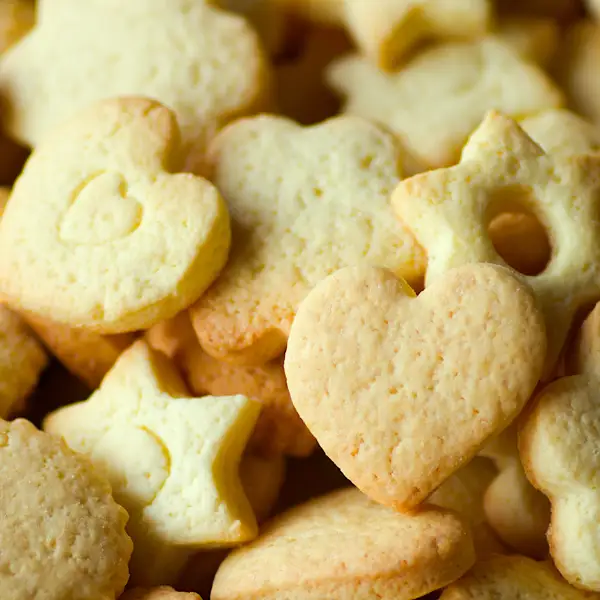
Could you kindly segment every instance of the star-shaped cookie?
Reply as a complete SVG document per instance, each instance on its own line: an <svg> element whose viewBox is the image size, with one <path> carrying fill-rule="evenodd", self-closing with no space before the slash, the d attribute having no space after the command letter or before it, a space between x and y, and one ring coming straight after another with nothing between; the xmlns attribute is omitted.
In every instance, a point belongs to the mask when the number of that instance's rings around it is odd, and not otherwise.
<svg viewBox="0 0 600 600"><path fill-rule="evenodd" d="M497 214L523 212L535 215L546 229L552 250L550 261L539 275L520 277L532 288L545 315L548 335L548 352L545 374L549 376L562 348L574 316L578 309L600 299L600 228L597 217L600 201L600 156L547 154L511 119L491 111L464 147L460 164L450 168L423 173L400 183L393 194L392 203L398 215L428 251L427 285L453 267L478 262L506 264L494 248L487 227Z"/></svg>
<svg viewBox="0 0 600 600"><path fill-rule="evenodd" d="M252 539L256 534L256 521L238 477L239 460L258 416L260 405L241 396L190 398L181 379L169 361L140 340L122 355L96 392L86 401L60 409L47 417L44 427L46 431L61 435L72 449L89 454L93 462L104 470L112 484L115 496L130 514L129 530L136 548L131 562L132 581L142 584L156 584L161 568L168 569L170 575L178 570L171 563L181 554L182 563L187 556L183 551L207 545L228 545ZM168 556L170 560L157 561L155 555Z"/></svg>

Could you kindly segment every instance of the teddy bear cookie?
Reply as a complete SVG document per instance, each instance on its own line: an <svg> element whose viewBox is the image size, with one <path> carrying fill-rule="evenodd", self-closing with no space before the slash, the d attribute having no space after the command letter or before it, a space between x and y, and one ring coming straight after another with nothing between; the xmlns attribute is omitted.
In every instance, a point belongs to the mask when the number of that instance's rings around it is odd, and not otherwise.
<svg viewBox="0 0 600 600"><path fill-rule="evenodd" d="M193 593L176 592L172 587L165 586L154 588L134 588L124 593L118 600L201 600L200 595Z"/></svg>
<svg viewBox="0 0 600 600"><path fill-rule="evenodd" d="M504 430L522 410L540 378L546 354L545 326L531 291L505 268L491 265L474 264L451 270L417 296L407 283L387 270L366 266L343 268L317 285L302 303L292 327L285 359L285 371L294 407L326 453L358 488L375 500L400 510L416 507L446 479L476 455L487 440Z"/></svg>
<svg viewBox="0 0 600 600"><path fill-rule="evenodd" d="M526 557L516 555L512 556L497 556L477 563L469 573L455 583L450 584L442 594L439 600L492 600L505 599L550 600L592 600L600 597L574 588L564 581L548 562L538 562Z"/></svg>
<svg viewBox="0 0 600 600"><path fill-rule="evenodd" d="M39 431L28 421L19 419L12 422L0 421L0 476L2 480L2 492L0 496L0 538L3 542L0 554L0 587L4 599L16 600L112 600L120 594L128 580L128 562L133 545L125 530L127 512L113 500L109 483L87 458L72 451L59 439Z"/></svg>
<svg viewBox="0 0 600 600"><path fill-rule="evenodd" d="M261 403L261 413L248 444L248 451L267 457L285 455L301 457L310 455L315 448L316 441L298 415L292 403L287 386L282 359L277 359L260 366L240 365L216 359L203 351L197 340L187 312L183 312L172 319L159 323L146 332L146 338L151 347L164 353L175 362L191 391L197 395L226 396L240 394Z"/></svg>
<svg viewBox="0 0 600 600"><path fill-rule="evenodd" d="M81 112L36 148L14 188L0 224L0 290L10 305L28 314L72 327L86 328L102 334L121 333L149 327L160 320L171 317L197 299L213 281L226 261L230 239L229 216L224 202L216 188L201 177L175 172L181 165L179 132L174 113L155 101L138 98L123 98L103 101Z"/></svg>
<svg viewBox="0 0 600 600"><path fill-rule="evenodd" d="M598 520L600 516L600 461L597 450L600 439L598 424L600 417L600 396L597 389L600 379L600 307L598 304L583 325L579 336L569 353L573 362L568 361L567 372L573 375L557 379L540 392L522 424L519 434L519 451L527 476L533 485L547 496L551 503L551 522L547 533L551 557L564 578L578 588L600 592L600 548L598 544Z"/></svg>
<svg viewBox="0 0 600 600"><path fill-rule="evenodd" d="M202 0L133 0L123 3L118 0L95 0L82 3L78 0L40 1L37 24L30 33L3 55L0 61L0 90L11 108L3 122L8 132L16 140L34 147L55 127L92 103L110 97L136 95L154 98L173 109L181 125L184 151L200 146L226 121L243 114L251 114L265 105L268 84L268 70L258 37L243 17L222 10Z"/></svg>
<svg viewBox="0 0 600 600"><path fill-rule="evenodd" d="M400 179L402 155L395 136L377 126L357 117L341 116L306 129L281 117L261 116L237 121L219 133L210 148L211 179L226 199L232 216L233 243L229 261L217 281L189 310L202 349L216 358L233 362L260 365L281 355L285 349L290 327L299 304L318 281L341 267L356 264L382 265L411 281L419 280L424 271L426 259L422 250L395 217L389 203L389 195Z"/></svg>
<svg viewBox="0 0 600 600"><path fill-rule="evenodd" d="M510 116L523 117L547 109L560 107L564 101L562 93L543 71L523 58L514 50L500 40L492 36L471 42L456 42L439 45L423 50L394 73L385 73L377 69L360 55L350 55L333 62L327 73L329 84L345 101L345 112L380 122L398 134L406 151L423 170L453 165L459 158L462 147L488 110L495 108Z"/></svg>
<svg viewBox="0 0 600 600"><path fill-rule="evenodd" d="M191 398L174 367L163 355L150 349L143 341L138 341L121 355L96 392L86 401L59 409L48 416L44 423L45 430L64 437L71 448L88 454L93 462L107 474L117 499L130 513L129 532L134 541L135 548L130 567L132 583L142 585L172 582L193 550L208 545L230 545L252 539L257 533L256 520L242 487L238 474L239 462L261 407L243 396Z"/></svg>
<svg viewBox="0 0 600 600"><path fill-rule="evenodd" d="M280 515L268 524L257 540L234 551L223 561L216 575L211 594L212 600L313 600L325 598L352 598L356 600L412 600L442 587L458 578L473 565L475 558L468 527L456 514L433 507L424 507L415 513L401 514L373 502L355 489L347 489L318 498Z"/></svg>
<svg viewBox="0 0 600 600"><path fill-rule="evenodd" d="M600 298L600 232L596 215L595 202L600 190L600 156L596 153L572 156L568 153L546 153L511 119L492 110L464 146L460 163L456 166L420 174L400 183L393 194L392 203L398 216L413 232L428 253L426 286L454 267L471 263L485 262L507 265L494 247L487 230L489 224L499 213L522 212L534 215L545 228L552 250L550 260L542 272L533 276L520 275L520 279L531 287L546 318L548 329L548 353L544 375L546 379L551 376L576 312L584 306Z"/></svg>

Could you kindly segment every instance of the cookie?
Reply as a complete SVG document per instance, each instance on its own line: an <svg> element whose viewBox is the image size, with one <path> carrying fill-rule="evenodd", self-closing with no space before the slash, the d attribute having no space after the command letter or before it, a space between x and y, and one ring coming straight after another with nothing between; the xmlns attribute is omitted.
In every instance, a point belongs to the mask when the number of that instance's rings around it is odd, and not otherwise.
<svg viewBox="0 0 600 600"><path fill-rule="evenodd" d="M249 451L267 457L275 457L282 454L301 457L310 455L316 446L315 440L298 415L291 401L281 358L259 366L247 366L234 364L215 359L202 350L193 330L187 313L181 313L174 318L158 324L149 330L146 335L150 345L173 359L183 375L190 390L196 395L226 396L240 394L260 402L262 406L260 415L248 444Z"/></svg>
<svg viewBox="0 0 600 600"><path fill-rule="evenodd" d="M598 19L600 19L600 1L598 0L585 0L586 5L589 11Z"/></svg>
<svg viewBox="0 0 600 600"><path fill-rule="evenodd" d="M270 516L277 502L285 478L286 466L286 459L281 455L270 457L265 457L246 452L240 461L239 474L243 488L258 522L262 522Z"/></svg>
<svg viewBox="0 0 600 600"><path fill-rule="evenodd" d="M73 328L28 315L27 322L36 334L55 357L73 374L91 389L97 388L106 374L114 364L120 355L136 339L134 334L123 334L106 336L84 329Z"/></svg>
<svg viewBox="0 0 600 600"><path fill-rule="evenodd" d="M463 145L489 109L496 108L510 116L523 117L545 109L561 107L563 100L562 93L538 67L526 61L514 50L492 36L473 42L440 44L418 54L397 72L388 74L378 70L360 55L352 55L334 62L328 70L327 77L331 86L345 101L345 112L374 120L383 124L398 134L406 150L421 166L421 170L448 166L458 161Z"/></svg>
<svg viewBox="0 0 600 600"><path fill-rule="evenodd" d="M129 578L127 565L132 549L131 541L125 531L127 512L113 501L110 485L86 458L69 450L63 442L38 430L28 421L19 419L10 423L0 420L0 476L2 480L2 493L0 497L0 538L3 542L0 554L0 587L3 597L12 600L106 600L118 597Z"/></svg>
<svg viewBox="0 0 600 600"><path fill-rule="evenodd" d="M411 287L388 271L366 266L344 268L318 284L303 302L294 321L285 358L285 370L292 399L299 414L327 454L356 486L376 501L400 509L414 508L447 478L474 457L488 439L505 429L524 407L540 377L545 357L546 342L544 322L530 291L504 268L491 265L469 265L450 271L416 297Z"/></svg>
<svg viewBox="0 0 600 600"><path fill-rule="evenodd" d="M550 18L519 16L512 16L500 19L496 35L500 39L523 57L545 68L549 67L559 48L561 33L558 22Z"/></svg>
<svg viewBox="0 0 600 600"><path fill-rule="evenodd" d="M396 139L392 134L360 118L343 116L306 129L280 117L261 116L232 123L216 137L210 149L212 179L227 201L232 217L233 242L229 262L216 282L190 310L193 325L203 350L216 358L247 364L262 364L281 355L285 349L290 327L299 304L314 285L327 275L344 266L364 263L384 266L412 281L418 280L424 270L426 258L422 250L394 216L389 203L389 195L399 180L402 156Z"/></svg>
<svg viewBox="0 0 600 600"><path fill-rule="evenodd" d="M598 383L600 379L600 356L598 339L600 335L600 307L596 307L583 325L581 333L572 352L579 357L568 371L576 374L555 380L540 392L520 429L519 436L519 451L527 476L532 484L549 498L552 507L551 520L547 535L553 561L565 579L577 587L600 593L600 549L597 542L600 513L599 477L600 461L597 450L600 439L597 423L600 418L600 397L598 393Z"/></svg>
<svg viewBox="0 0 600 600"><path fill-rule="evenodd" d="M161 354L151 350L143 341L138 341L121 355L96 392L86 401L59 409L45 418L44 427L47 431L63 436L71 448L89 454L93 462L106 472L112 484L115 497L131 514L128 529L134 541L135 549L130 566L132 582L139 585L168 583L184 565L191 550L208 545L230 545L251 539L257 534L256 521L237 474L240 457L259 414L259 405L241 396L190 398L184 384L169 361Z"/></svg>
<svg viewBox="0 0 600 600"><path fill-rule="evenodd" d="M39 21L32 31L0 58L0 90L11 108L3 121L12 138L34 147L54 128L91 104L105 98L136 95L153 98L174 109L182 129L183 151L202 146L215 130L230 119L255 112L265 103L268 85L268 70L258 37L243 17L219 9L204 1L176 0L131 0L127 2L95 0L83 3L76 0L64 0L60 2L41 2Z"/></svg>
<svg viewBox="0 0 600 600"><path fill-rule="evenodd" d="M215 278L227 258L230 235L227 207L215 187L202 178L175 172L180 166L179 130L173 112L155 101L138 98L106 100L83 111L36 148L15 186L0 225L0 287L9 304L26 313L64 325L86 328L102 334L121 333L146 328L165 318L169 318L197 299Z"/></svg>
<svg viewBox="0 0 600 600"><path fill-rule="evenodd" d="M129 590L121 596L119 600L201 600L200 595L193 593L176 592L172 587L162 586L155 588L137 588Z"/></svg>
<svg viewBox="0 0 600 600"><path fill-rule="evenodd" d="M544 378L550 377L566 338L574 316L579 309L600 297L600 238L596 216L595 202L600 189L600 156L547 154L511 119L492 110L473 134L463 150L461 161L457 166L417 175L400 183L393 194L392 203L398 215L428 251L427 286L449 270L463 264L483 262L506 264L494 247L486 228L496 215L508 212L525 212L534 215L545 228L552 250L551 258L543 272L535 276L520 275L520 279L530 285L546 318L548 329L548 350Z"/></svg>
<svg viewBox="0 0 600 600"><path fill-rule="evenodd" d="M590 594L574 588L564 581L548 563L535 561L529 558L516 556L497 556L477 563L471 571L457 582L450 584L442 594L440 600L491 600L504 599L551 600L583 600L596 598L596 594Z"/></svg>
<svg viewBox="0 0 600 600"><path fill-rule="evenodd" d="M489 485L484 495L483 504L486 519L501 540L510 548L521 554L537 559L545 559L548 555L548 546L546 535L550 520L550 504L544 495L533 487L527 479L517 450L517 428L513 425L493 440L482 450L481 455L492 459L500 472Z"/></svg>
<svg viewBox="0 0 600 600"><path fill-rule="evenodd" d="M474 38L480 36L490 29L492 20L492 3L488 0L412 0L408 2L385 1L374 4L360 0L323 0L320 5L314 0L287 0L287 4L300 13L321 22L335 23L345 27L363 55L371 61L375 66L385 70L394 70L415 47L428 41L452 38Z"/></svg>
<svg viewBox="0 0 600 600"><path fill-rule="evenodd" d="M0 53L3 53L28 33L35 23L35 3L31 0L5 0L0 5Z"/></svg>
<svg viewBox="0 0 600 600"><path fill-rule="evenodd" d="M257 540L232 552L221 565L214 581L211 596L212 600L300 600L347 598L365 600L377 597L383 600L409 600L420 597L455 580L474 563L474 552L467 526L455 514L430 507L413 514L401 514L372 502L357 490L349 489L319 498L285 513L271 522Z"/></svg>
<svg viewBox="0 0 600 600"><path fill-rule="evenodd" d="M496 534L487 522L483 502L485 491L492 481L496 478L497 472L491 461L484 458L477 457L456 472L429 496L426 502L445 508L453 510L462 516L469 524L471 528L475 550L478 558L506 552L505 548Z"/></svg>

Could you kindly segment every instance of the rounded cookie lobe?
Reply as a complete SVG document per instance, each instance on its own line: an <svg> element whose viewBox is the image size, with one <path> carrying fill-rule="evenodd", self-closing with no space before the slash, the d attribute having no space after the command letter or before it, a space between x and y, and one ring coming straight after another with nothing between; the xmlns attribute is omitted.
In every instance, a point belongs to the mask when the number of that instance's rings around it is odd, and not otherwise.
<svg viewBox="0 0 600 600"><path fill-rule="evenodd" d="M317 499L286 512L268 524L260 537L248 545L233 551L225 560L217 573L211 595L214 600L351 600L367 600L373 598L384 600L412 600L440 588L461 576L474 563L474 551L468 528L457 515L429 507L412 514L401 514L374 503L356 489L346 489Z"/></svg>
<svg viewBox="0 0 600 600"><path fill-rule="evenodd" d="M407 284L386 270L367 267L345 268L319 284L302 303L292 328L285 361L286 376L294 405L320 445L350 480L373 499L391 506L407 508L418 505L442 482L477 453L487 439L502 431L520 413L539 379L546 351L545 325L529 290L504 268L490 265L470 265L450 271L416 298Z"/></svg>
<svg viewBox="0 0 600 600"><path fill-rule="evenodd" d="M11 423L0 421L0 478L3 484L0 499L0 538L2 545L0 556L0 587L3 596L12 600L99 600L116 597L123 590L128 578L128 561L132 551L132 543L125 531L128 513L113 500L110 486L85 457L68 449L63 441L39 431L27 421L19 419Z"/></svg>

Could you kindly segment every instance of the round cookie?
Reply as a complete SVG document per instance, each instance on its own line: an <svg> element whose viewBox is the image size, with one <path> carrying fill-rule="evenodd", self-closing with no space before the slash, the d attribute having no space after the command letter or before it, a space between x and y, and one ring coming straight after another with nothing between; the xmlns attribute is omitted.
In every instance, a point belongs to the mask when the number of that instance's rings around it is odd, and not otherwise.
<svg viewBox="0 0 600 600"><path fill-rule="evenodd" d="M14 600L111 600L120 594L128 579L128 562L133 545L125 530L128 513L113 500L110 486L85 457L69 450L63 441L39 431L30 422L20 419L10 423L0 420L0 478L3 484L0 499L0 538L2 545L0 556L0 588L3 598Z"/></svg>
<svg viewBox="0 0 600 600"><path fill-rule="evenodd" d="M412 600L442 587L455 580L470 568L474 561L474 551L468 528L456 514L428 507L411 514L401 514L372 502L355 488L332 493L286 512L269 524L257 540L232 552L224 561L216 575L211 595L212 600L373 600Z"/></svg>

